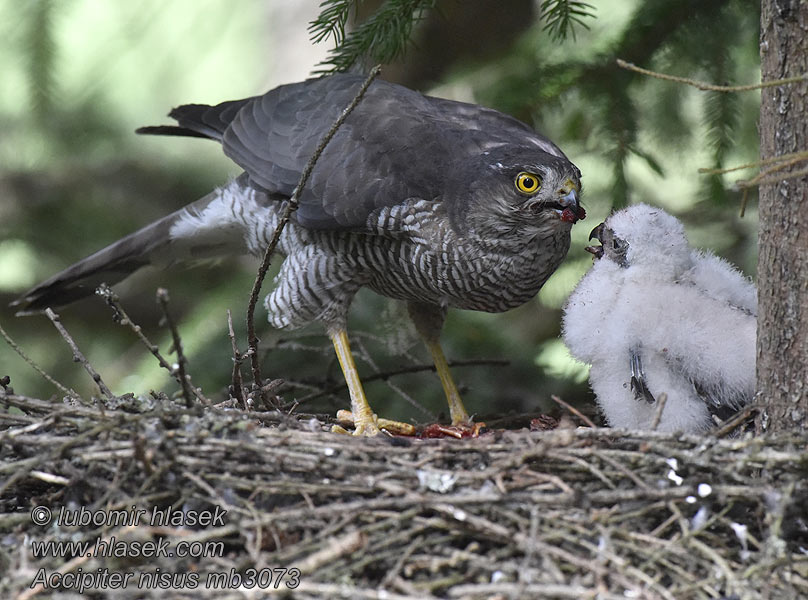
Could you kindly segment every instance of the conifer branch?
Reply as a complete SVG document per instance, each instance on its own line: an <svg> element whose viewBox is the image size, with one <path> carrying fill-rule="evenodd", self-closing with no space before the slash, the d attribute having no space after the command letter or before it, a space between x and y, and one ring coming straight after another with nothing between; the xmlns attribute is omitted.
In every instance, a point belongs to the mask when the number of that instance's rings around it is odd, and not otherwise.
<svg viewBox="0 0 808 600"><path fill-rule="evenodd" d="M326 0L322 3L323 9L318 17L310 23L309 30L313 41L319 42L333 37L337 45L331 50L327 59L318 65L324 67L314 73L321 74L345 71L365 60L369 60L373 63L388 63L402 54L410 40L413 27L424 18L435 6L438 0L388 0L369 18L350 33L345 34L345 26L351 14L359 3L357 0Z"/></svg>
<svg viewBox="0 0 808 600"><path fill-rule="evenodd" d="M589 3L578 0L543 0L541 7L542 18L545 22L543 30L548 32L552 39L559 41L563 40L570 36L575 39L575 26L581 26L586 29L590 29L584 19L589 18L594 18L595 7Z"/></svg>

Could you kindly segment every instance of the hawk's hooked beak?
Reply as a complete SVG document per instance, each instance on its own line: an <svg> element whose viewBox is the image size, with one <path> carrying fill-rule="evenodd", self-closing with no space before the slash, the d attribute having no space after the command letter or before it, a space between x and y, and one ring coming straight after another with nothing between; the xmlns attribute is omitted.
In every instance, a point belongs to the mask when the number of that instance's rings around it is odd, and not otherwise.
<svg viewBox="0 0 808 600"><path fill-rule="evenodd" d="M579 194L579 186L575 185L571 180L567 180L564 186L559 190L559 194L565 194L559 198L558 203L562 208L561 215L561 220L567 222L574 223L585 218L586 214L584 208L580 205Z"/></svg>
<svg viewBox="0 0 808 600"><path fill-rule="evenodd" d="M588 239L591 241L593 238L602 243L602 235L605 224L601 223L591 231ZM592 254L593 254L596 259L600 259L604 253L602 244L597 246L588 246L584 249Z"/></svg>

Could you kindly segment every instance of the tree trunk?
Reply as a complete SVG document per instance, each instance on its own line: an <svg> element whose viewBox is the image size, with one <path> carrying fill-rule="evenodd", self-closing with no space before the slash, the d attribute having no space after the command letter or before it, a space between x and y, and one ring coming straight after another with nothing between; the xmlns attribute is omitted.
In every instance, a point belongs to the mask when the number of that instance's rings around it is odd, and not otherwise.
<svg viewBox="0 0 808 600"><path fill-rule="evenodd" d="M760 223L758 273L759 312L757 350L757 378L758 396L767 406L758 420L761 431L808 430L808 175L761 185L759 208ZM798 0L762 0L761 29L761 60L762 80L767 81L808 74L808 3ZM767 88L762 91L760 124L761 160L808 150L808 83L804 82ZM766 177L787 176L788 172L804 171L808 161L804 161Z"/></svg>

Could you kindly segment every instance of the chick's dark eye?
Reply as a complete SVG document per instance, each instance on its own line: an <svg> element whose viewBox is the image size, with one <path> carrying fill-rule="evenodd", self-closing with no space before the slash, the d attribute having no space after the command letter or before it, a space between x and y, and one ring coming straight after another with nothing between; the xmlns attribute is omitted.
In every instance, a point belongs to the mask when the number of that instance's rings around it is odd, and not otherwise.
<svg viewBox="0 0 808 600"><path fill-rule="evenodd" d="M535 174L526 172L520 172L516 177L514 182L517 189L519 191L526 194L533 194L540 188L542 181L541 177Z"/></svg>

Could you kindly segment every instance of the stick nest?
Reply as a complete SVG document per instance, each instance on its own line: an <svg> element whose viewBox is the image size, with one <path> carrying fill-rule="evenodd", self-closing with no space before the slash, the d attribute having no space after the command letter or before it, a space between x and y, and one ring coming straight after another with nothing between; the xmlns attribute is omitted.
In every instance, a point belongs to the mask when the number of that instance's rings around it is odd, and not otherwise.
<svg viewBox="0 0 808 600"><path fill-rule="evenodd" d="M128 588L111 591L100 586L83 592L94 597L250 598L274 595L298 598L574 598L622 599L805 598L808 592L808 453L804 436L732 439L586 428L545 431L494 431L473 439L356 438L329 433L318 418L210 407L190 409L164 397L124 400L118 407L47 402L0 392L0 567L0 597L51 597L55 590L31 585L39 573L135 573ZM54 551L37 558L31 543L109 540L113 537L131 548L134 541L198 542L197 549L211 542L213 557L90 557ZM145 518L136 523L75 526L57 522L61 512L175 509L186 515L219 508L224 521L206 526L154 525ZM285 573L278 588L236 587L216 590L204 587L208 573L244 573L275 568L299 569L299 586ZM158 571L180 577L196 572L200 583L194 590L184 586L189 580L173 579L168 588L137 583L139 576ZM49 507L54 517L48 526L32 523L32 508Z"/></svg>

